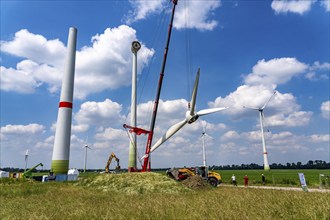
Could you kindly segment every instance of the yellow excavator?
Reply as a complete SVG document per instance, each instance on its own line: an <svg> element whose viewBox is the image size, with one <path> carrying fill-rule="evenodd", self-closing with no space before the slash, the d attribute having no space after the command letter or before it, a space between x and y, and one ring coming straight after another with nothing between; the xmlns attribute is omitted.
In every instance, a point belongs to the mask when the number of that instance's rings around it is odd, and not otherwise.
<svg viewBox="0 0 330 220"><path fill-rule="evenodd" d="M208 171L208 168L204 166L199 166L201 167L195 167L189 168L183 167L185 168L172 168L166 171L167 175L172 178L178 181L181 181L186 179L189 177L197 175L201 176L204 180L205 180L212 186L217 187L218 184L221 184L222 180L221 176L219 173L211 171Z"/></svg>
<svg viewBox="0 0 330 220"><path fill-rule="evenodd" d="M105 173L110 173L110 169L109 168L112 161L112 159L116 159L115 160L117 163L115 170L115 173L119 172L120 168L119 162L119 158L117 158L115 154L112 152L108 159L105 169Z"/></svg>

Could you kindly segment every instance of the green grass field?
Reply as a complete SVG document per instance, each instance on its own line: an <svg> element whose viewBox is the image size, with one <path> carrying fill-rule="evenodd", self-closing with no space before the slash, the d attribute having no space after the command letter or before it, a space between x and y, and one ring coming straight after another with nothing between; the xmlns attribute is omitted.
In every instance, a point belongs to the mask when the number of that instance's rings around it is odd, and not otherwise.
<svg viewBox="0 0 330 220"><path fill-rule="evenodd" d="M183 185L158 173L112 174L82 174L77 182L52 182L44 183L21 179L0 179L0 196L1 206L0 213L1 219L330 219L330 194L317 192L289 191L232 187L205 188L197 190L187 188ZM233 172L223 173L224 178L230 177ZM245 175L245 173L236 173L236 175Z"/></svg>
<svg viewBox="0 0 330 220"><path fill-rule="evenodd" d="M300 185L298 173L304 173L307 184L308 187L313 188L318 188L320 184L320 174L325 174L330 176L330 170L272 170L268 171L258 170L218 170L222 177L223 183L227 184L231 184L231 178L232 174L235 174L238 184L242 185L244 184L243 179L244 175L248 175L249 179L249 185L261 185L262 183L261 178L261 174L264 174L266 178L266 185L277 186L299 187ZM327 179L322 179L324 185L329 188L330 180L329 178Z"/></svg>

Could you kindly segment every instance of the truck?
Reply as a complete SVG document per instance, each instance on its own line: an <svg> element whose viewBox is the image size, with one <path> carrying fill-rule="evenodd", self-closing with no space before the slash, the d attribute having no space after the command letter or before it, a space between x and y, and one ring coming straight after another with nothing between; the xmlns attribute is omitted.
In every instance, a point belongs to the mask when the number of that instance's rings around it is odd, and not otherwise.
<svg viewBox="0 0 330 220"><path fill-rule="evenodd" d="M167 176L168 176L178 181L181 181L186 179L192 176L198 175L208 182L211 186L216 187L223 182L220 174L216 172L208 170L208 167L204 166L198 166L200 167L196 167L186 168L187 167L181 168L172 168L166 171Z"/></svg>

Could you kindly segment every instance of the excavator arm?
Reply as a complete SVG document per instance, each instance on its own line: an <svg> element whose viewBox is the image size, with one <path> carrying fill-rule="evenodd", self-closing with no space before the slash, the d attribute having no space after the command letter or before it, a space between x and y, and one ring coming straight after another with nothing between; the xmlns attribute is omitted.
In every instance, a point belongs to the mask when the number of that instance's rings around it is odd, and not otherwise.
<svg viewBox="0 0 330 220"><path fill-rule="evenodd" d="M33 170L39 166L42 166L43 168L43 164L41 163L40 163L36 165L23 173L23 177L27 177L28 178L32 177L32 170Z"/></svg>
<svg viewBox="0 0 330 220"><path fill-rule="evenodd" d="M109 168L113 158L114 159L115 159L117 163L116 168L114 169L119 170L120 168L119 162L119 158L117 158L115 154L112 152L108 159L105 169L105 172L108 173L109 173L110 169Z"/></svg>

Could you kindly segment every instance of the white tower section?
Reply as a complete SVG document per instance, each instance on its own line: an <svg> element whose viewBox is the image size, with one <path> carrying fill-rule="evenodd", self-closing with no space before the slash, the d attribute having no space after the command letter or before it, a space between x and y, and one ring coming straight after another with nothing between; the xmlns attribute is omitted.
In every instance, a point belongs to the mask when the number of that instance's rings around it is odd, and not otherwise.
<svg viewBox="0 0 330 220"><path fill-rule="evenodd" d="M51 169L55 174L67 174L69 166L70 146L72 116L73 96L74 84L75 62L76 50L77 28L71 27L69 31L67 50L68 54L67 57L65 70L62 81L62 85L59 106L57 122L52 160Z"/></svg>
<svg viewBox="0 0 330 220"><path fill-rule="evenodd" d="M130 124L132 127L136 127L136 118L137 114L136 109L136 100L137 86L136 88L137 80L137 53L141 47L141 44L137 41L133 41L132 44L131 50L133 54L132 67L132 81L131 102L131 119ZM137 162L136 164L137 156L136 135L133 131L131 141L130 139L129 156L128 171L130 172L136 170L137 168Z"/></svg>
<svg viewBox="0 0 330 220"><path fill-rule="evenodd" d="M264 166L264 170L269 171L270 169L270 167L268 161L268 153L267 153L265 140L264 133L264 128L263 130L264 125L263 118L264 120L263 111L261 110L259 110L260 120L261 134L262 140L263 152Z"/></svg>
<svg viewBox="0 0 330 220"><path fill-rule="evenodd" d="M276 91L275 91L265 104L260 108L249 107L243 106L244 108L248 108L254 110L258 110L259 112L260 122L261 134L263 150L264 168L264 170L269 171L270 169L269 163L268 160L268 155L266 147L264 132L264 116L263 111L269 102L276 93Z"/></svg>

